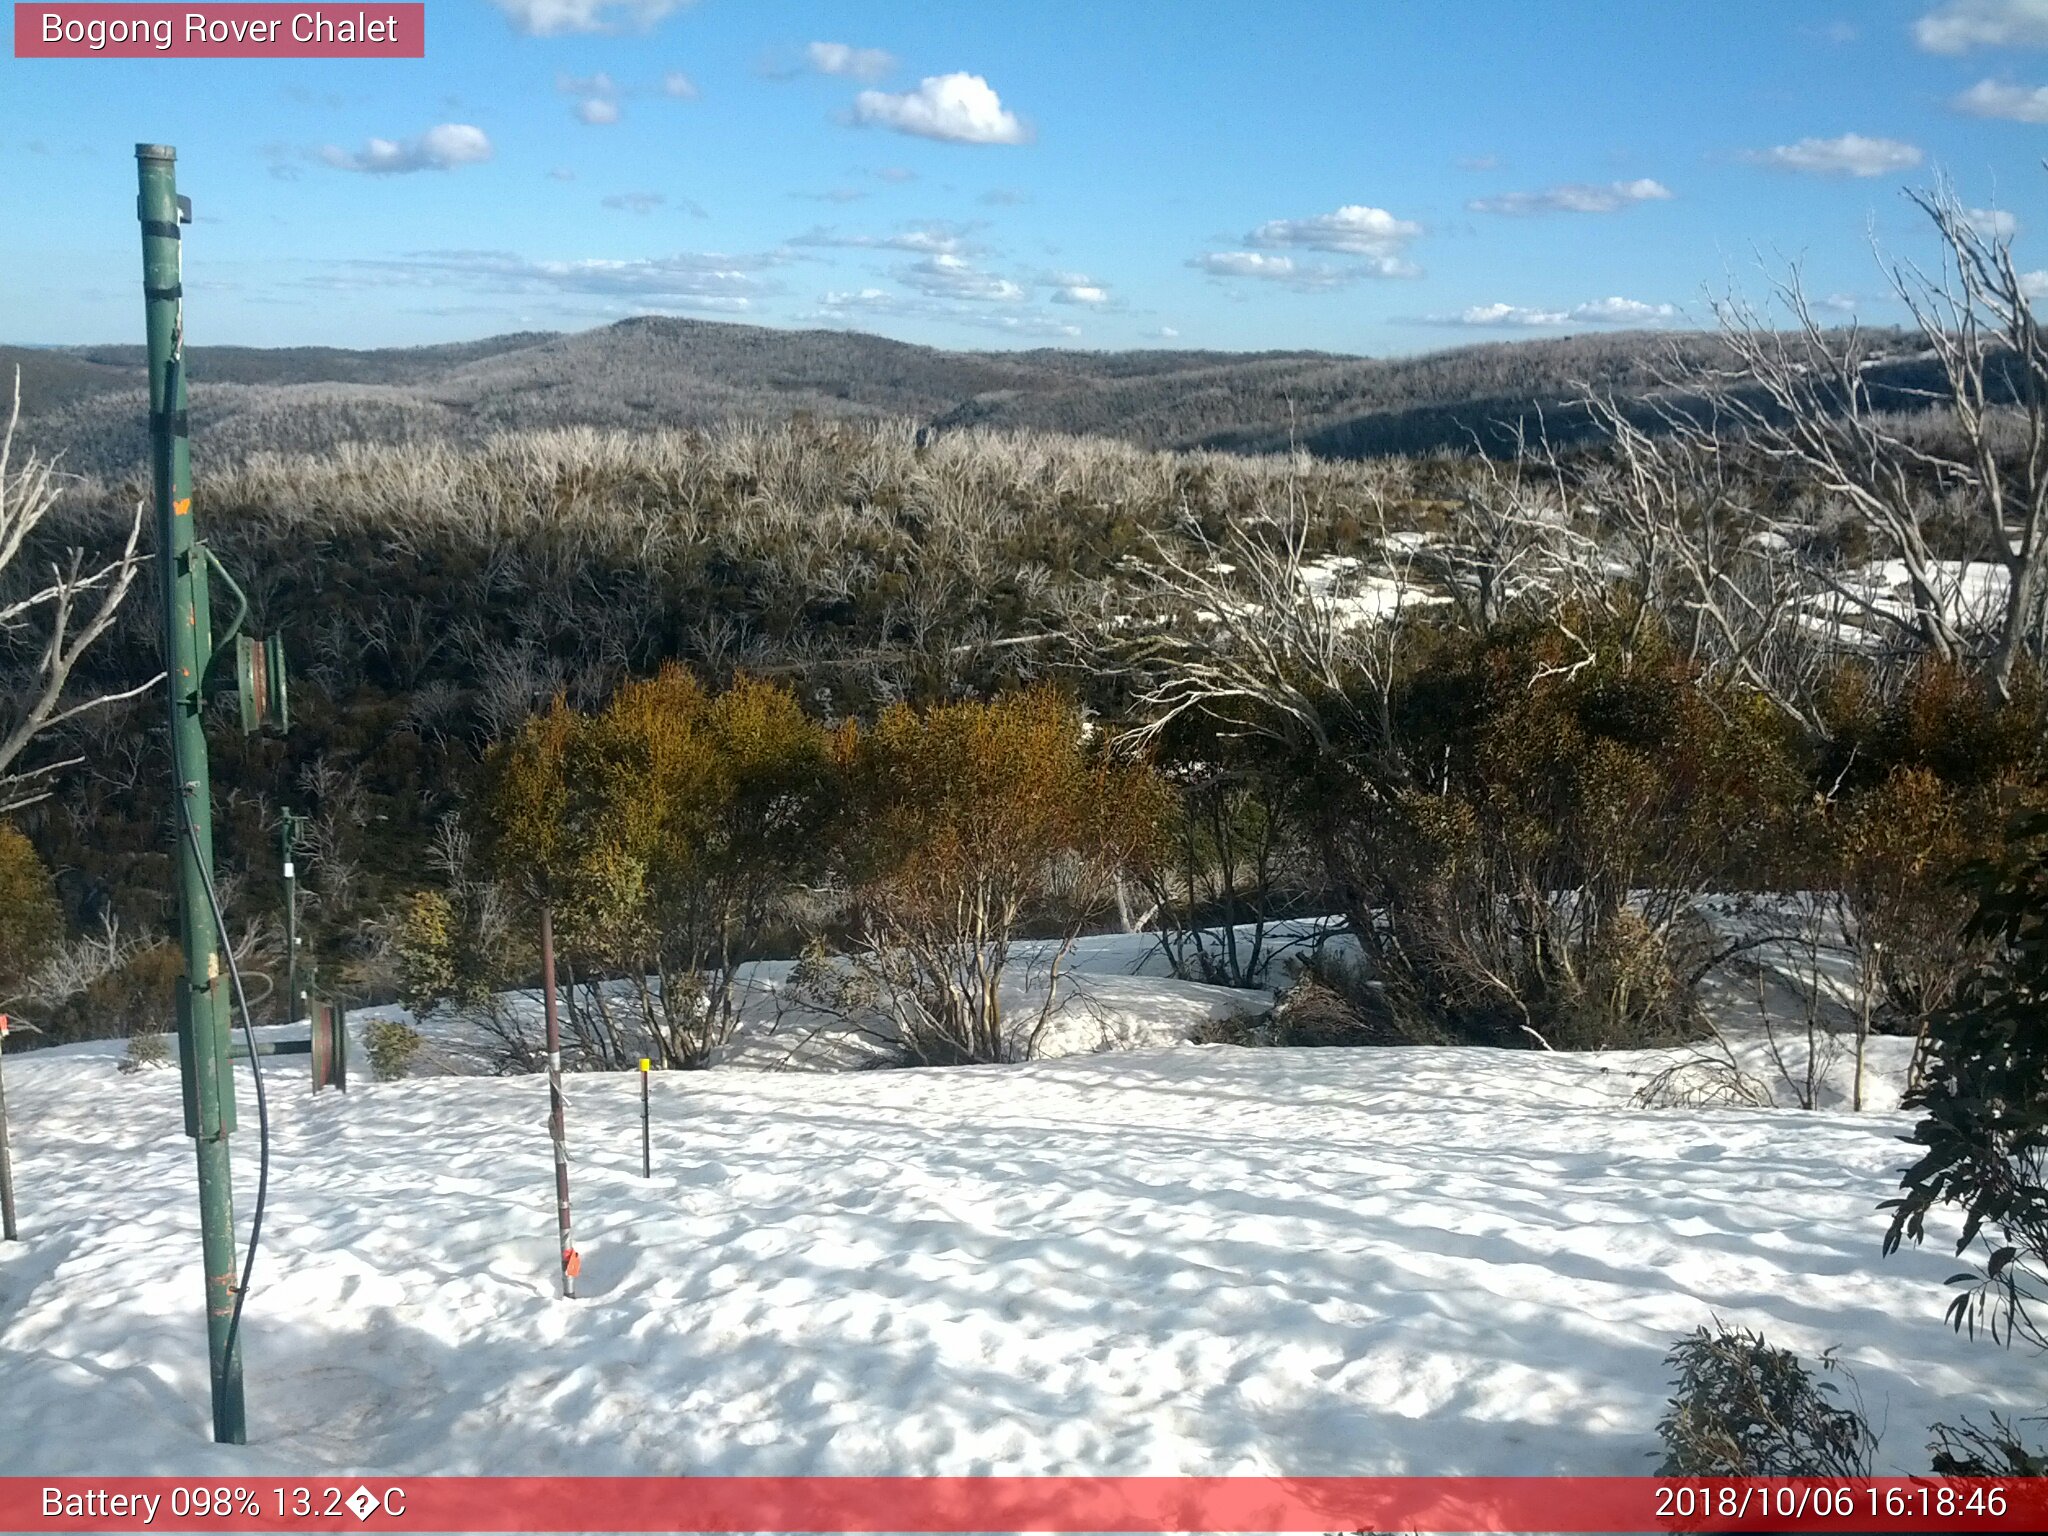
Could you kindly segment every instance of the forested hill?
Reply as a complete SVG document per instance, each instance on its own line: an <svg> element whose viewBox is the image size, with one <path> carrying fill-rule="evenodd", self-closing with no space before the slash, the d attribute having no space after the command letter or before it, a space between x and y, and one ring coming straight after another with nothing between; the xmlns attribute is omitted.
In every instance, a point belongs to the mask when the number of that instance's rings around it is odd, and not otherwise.
<svg viewBox="0 0 2048 1536"><path fill-rule="evenodd" d="M800 331L647 316L575 334L525 333L460 344L400 349L193 347L189 357L195 435L207 456L238 457L255 450L322 450L344 441L471 440L504 430L570 425L636 428L790 416L904 417L946 428L972 424L1120 438L1143 446L1274 451L1294 443L1322 455L1352 457L1498 444L1503 424L1543 409L1551 430L1571 431L1570 403L1584 384L1631 399L1654 389L1659 362L1674 348L1689 365L1713 360L1719 346L1711 337L1637 332L1485 344L1390 360L1314 352L1086 351L954 352L845 331ZM25 439L76 472L123 474L145 458L141 347L0 348L0 370L22 369ZM1904 337L1866 337L1880 355L1908 352ZM1888 374L1922 366L1901 360Z"/></svg>

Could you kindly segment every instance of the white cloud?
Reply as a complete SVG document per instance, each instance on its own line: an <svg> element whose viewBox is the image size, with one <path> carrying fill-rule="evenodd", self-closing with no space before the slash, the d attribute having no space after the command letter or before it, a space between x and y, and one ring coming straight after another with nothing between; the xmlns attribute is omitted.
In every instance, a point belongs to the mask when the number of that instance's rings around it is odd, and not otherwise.
<svg viewBox="0 0 2048 1536"><path fill-rule="evenodd" d="M1189 264L1217 276L1253 276L1279 279L1290 276L1297 270L1291 257L1247 252L1210 252L1194 258Z"/></svg>
<svg viewBox="0 0 2048 1536"><path fill-rule="evenodd" d="M660 88L663 95L673 99L694 100L699 96L699 89L691 76L682 71L672 70L664 74Z"/></svg>
<svg viewBox="0 0 2048 1536"><path fill-rule="evenodd" d="M1106 286L1096 282L1085 274L1075 273L1063 273L1056 276L1051 297L1052 302L1091 307L1099 307L1108 304L1111 296Z"/></svg>
<svg viewBox="0 0 2048 1536"><path fill-rule="evenodd" d="M1547 311L1501 303L1470 306L1447 323L1481 327L1496 326L1553 326L1568 323L1570 315L1563 311Z"/></svg>
<svg viewBox="0 0 2048 1536"><path fill-rule="evenodd" d="M1514 216L1527 216L1554 212L1611 213L1642 202L1669 200L1675 195L1661 183L1648 177L1599 185L1570 182L1535 192L1516 192L1468 201L1468 210Z"/></svg>
<svg viewBox="0 0 2048 1536"><path fill-rule="evenodd" d="M844 324L858 317L883 316L919 318L1020 335L1066 340L1083 334L1079 326L1041 314L993 311L968 304L868 287L851 291L828 292L820 296L816 318Z"/></svg>
<svg viewBox="0 0 2048 1536"><path fill-rule="evenodd" d="M860 48L837 42L811 42L806 49L806 57L812 69L823 74L873 81L889 73L897 66L897 59L885 50L877 48Z"/></svg>
<svg viewBox="0 0 2048 1536"><path fill-rule="evenodd" d="M1455 162L1456 168L1472 172L1483 172L1498 169L1502 163L1499 156L1491 154L1460 157Z"/></svg>
<svg viewBox="0 0 2048 1536"><path fill-rule="evenodd" d="M1917 20L1914 29L1916 41L1923 50L1944 54L1960 54L1976 47L2048 47L2048 0L1948 0Z"/></svg>
<svg viewBox="0 0 2048 1536"><path fill-rule="evenodd" d="M1362 205L1345 205L1332 213L1301 219L1270 221L1257 227L1247 238L1246 243L1261 248L1294 247L1349 254L1387 257L1400 255L1407 243L1423 233L1421 225L1400 219L1383 209Z"/></svg>
<svg viewBox="0 0 2048 1536"><path fill-rule="evenodd" d="M982 144L1021 144L1031 137L1023 122L1003 106L995 90L980 75L958 72L924 78L915 90L899 93L865 90L856 97L852 117L858 124L883 126L902 133L951 142Z"/></svg>
<svg viewBox="0 0 2048 1536"><path fill-rule="evenodd" d="M550 179L560 182L573 182L576 178L576 173L573 169L565 167L554 167L548 173Z"/></svg>
<svg viewBox="0 0 2048 1536"><path fill-rule="evenodd" d="M590 125L608 125L620 121L619 87L610 75L602 72L587 77L578 77L565 74L557 76L556 88L559 93L578 98L573 110L579 120Z"/></svg>
<svg viewBox="0 0 2048 1536"><path fill-rule="evenodd" d="M2048 270L2036 270L2018 275L2022 294L2030 300L2048 298Z"/></svg>
<svg viewBox="0 0 2048 1536"><path fill-rule="evenodd" d="M873 170L870 174L877 179L894 184L905 184L918 179L918 173L906 167L896 166L889 166Z"/></svg>
<svg viewBox="0 0 2048 1536"><path fill-rule="evenodd" d="M1021 302L1026 296L1024 288L1016 282L979 270L965 257L952 252L938 252L900 269L897 278L907 286L932 297L1002 303Z"/></svg>
<svg viewBox="0 0 2048 1536"><path fill-rule="evenodd" d="M2048 86L2029 87L1986 79L1977 83L1951 100L1953 110L1976 116L2039 124L2048 122Z"/></svg>
<svg viewBox="0 0 2048 1536"><path fill-rule="evenodd" d="M489 160L495 152L485 132L471 125L444 124L431 128L415 139L400 141L371 138L362 150L350 152L331 145L321 149L320 156L328 164L337 168L373 174L403 174L432 169L445 170Z"/></svg>
<svg viewBox="0 0 2048 1536"><path fill-rule="evenodd" d="M1649 303L1613 296L1575 305L1570 312L1570 319L1605 324L1648 324L1675 317L1676 307L1667 303Z"/></svg>
<svg viewBox="0 0 2048 1536"><path fill-rule="evenodd" d="M613 297L732 312L745 312L775 286L762 270L778 262L774 255L734 255L718 253L683 253L667 257L631 260L534 261L505 251L430 251L400 259L355 263L388 278L395 275L434 285L454 284L496 291L546 292Z"/></svg>
<svg viewBox="0 0 2048 1536"><path fill-rule="evenodd" d="M1077 338L1083 334L1081 326L1040 316L997 316L990 317L995 328L1019 334L1051 338Z"/></svg>
<svg viewBox="0 0 2048 1536"><path fill-rule="evenodd" d="M667 200L662 193L648 191L637 191L610 195L602 199L602 205L608 209L631 212L644 215L665 204Z"/></svg>
<svg viewBox="0 0 2048 1536"><path fill-rule="evenodd" d="M2006 210L1973 208L1964 210L1964 221L1982 238L1989 241L2009 241L2018 233L2019 225L2016 216Z"/></svg>
<svg viewBox="0 0 2048 1536"><path fill-rule="evenodd" d="M1212 276L1227 278L1254 278L1275 282L1306 291L1322 291L1342 286L1372 271L1373 275L1383 275L1369 267L1345 267L1300 263L1288 256L1249 251L1205 252L1189 260L1189 265Z"/></svg>
<svg viewBox="0 0 2048 1536"><path fill-rule="evenodd" d="M906 227L888 235L845 234L829 227L818 227L791 239L788 243L797 246L830 247L865 249L886 249L928 254L965 254L973 249L960 226L936 224Z"/></svg>
<svg viewBox="0 0 2048 1536"><path fill-rule="evenodd" d="M1871 177L1904 170L1919 165L1924 157L1919 148L1901 141L1849 133L1833 139L1807 138L1794 143L1751 153L1746 157L1757 164L1801 173Z"/></svg>
<svg viewBox="0 0 2048 1536"><path fill-rule="evenodd" d="M1156 332L1156 336L1161 339L1178 339L1180 332L1175 328L1169 325L1161 325Z"/></svg>
<svg viewBox="0 0 2048 1536"><path fill-rule="evenodd" d="M686 0L491 0L517 30L536 37L574 33L611 32L629 28L645 30L690 1Z"/></svg>
<svg viewBox="0 0 2048 1536"><path fill-rule="evenodd" d="M1543 328L1574 324L1625 325L1649 325L1673 318L1677 312L1671 304L1655 304L1614 296L1575 305L1568 309L1542 309L1499 302L1468 307L1455 316L1439 318L1438 323L1484 328Z"/></svg>

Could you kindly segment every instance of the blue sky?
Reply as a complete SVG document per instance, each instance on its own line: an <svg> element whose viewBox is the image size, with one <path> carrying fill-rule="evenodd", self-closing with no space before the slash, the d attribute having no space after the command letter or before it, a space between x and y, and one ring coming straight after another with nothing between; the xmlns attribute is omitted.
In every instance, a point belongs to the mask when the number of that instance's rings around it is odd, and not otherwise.
<svg viewBox="0 0 2048 1536"><path fill-rule="evenodd" d="M33 343L131 341L141 334L132 144L173 142L200 221L188 234L186 282L195 341L386 346L602 324L638 312L856 329L945 346L1299 348L1406 354L1477 340L1704 321L1710 294L1764 291L1765 271L1796 259L1825 314L1895 321L1872 245L1925 260L1933 249L1901 190L1948 175L1965 201L2013 230L2022 267L2048 270L2048 0L1541 0L951 0L862 0L430 0L424 61L0 60L0 340Z"/></svg>

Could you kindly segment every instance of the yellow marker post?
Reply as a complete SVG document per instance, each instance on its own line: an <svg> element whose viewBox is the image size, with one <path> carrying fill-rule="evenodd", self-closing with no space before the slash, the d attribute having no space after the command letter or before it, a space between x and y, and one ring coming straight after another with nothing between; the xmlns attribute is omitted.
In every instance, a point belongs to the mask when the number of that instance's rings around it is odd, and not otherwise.
<svg viewBox="0 0 2048 1536"><path fill-rule="evenodd" d="M648 1058L642 1058L639 1064L641 1077L643 1164L643 1177L651 1177L650 1093L649 1088L651 1063Z"/></svg>

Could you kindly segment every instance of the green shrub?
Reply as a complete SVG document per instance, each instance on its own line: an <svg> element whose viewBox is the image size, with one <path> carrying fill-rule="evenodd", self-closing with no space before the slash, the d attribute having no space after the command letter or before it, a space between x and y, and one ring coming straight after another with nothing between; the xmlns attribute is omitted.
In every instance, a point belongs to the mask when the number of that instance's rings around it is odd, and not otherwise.
<svg viewBox="0 0 2048 1536"><path fill-rule="evenodd" d="M1883 1248L1888 1254L1906 1241L1923 1242L1927 1215L1943 1205L1961 1213L1958 1256L1982 1242L1987 1251L1981 1279L1954 1299L1947 1315L1958 1330L1984 1322L1994 1337L2009 1339L2015 1330L2038 1348L2048 1348L2048 1321L2029 1311L2048 1290L2048 1052L2048 1031L2042 1028L2043 997L2048 995L2048 812L2019 818L2001 856L1974 866L1968 882L1977 904L1968 932L1991 948L1988 962L1966 981L1955 1000L1932 1020L1927 1043L1928 1066L1920 1085L1906 1096L1905 1107L1923 1112L1909 1139L1925 1151L1904 1174Z"/></svg>
<svg viewBox="0 0 2048 1536"><path fill-rule="evenodd" d="M126 1075L168 1065L171 1059L168 1037L155 1031L143 1031L130 1036L125 1054L119 1064L119 1070Z"/></svg>
<svg viewBox="0 0 2048 1536"><path fill-rule="evenodd" d="M1978 1477L2048 1477L2048 1450L2026 1444L2017 1423L1994 1413L1987 1428L1965 1418L1960 1425L1935 1424L1932 1471L1939 1476ZM2038 1417L2020 1422L2038 1425L2048 1421Z"/></svg>
<svg viewBox="0 0 2048 1536"><path fill-rule="evenodd" d="M1717 1326L1712 1330L1703 1327L1671 1349L1666 1362L1676 1369L1675 1393L1657 1429L1666 1449L1659 1476L1782 1477L1869 1476L1875 1439L1859 1413L1834 1403L1835 1384L1813 1378L1795 1353L1771 1345L1758 1333ZM1823 1370L1835 1369L1830 1353L1822 1356Z"/></svg>
<svg viewBox="0 0 2048 1536"><path fill-rule="evenodd" d="M0 1001L5 1001L62 936L62 919L47 870L26 837L11 826L0 823Z"/></svg>
<svg viewBox="0 0 2048 1536"><path fill-rule="evenodd" d="M425 1013L457 994L459 984L457 958L457 916L450 898L437 890L417 892L405 901L393 924L393 943L399 975L399 1002L416 1013Z"/></svg>
<svg viewBox="0 0 2048 1536"><path fill-rule="evenodd" d="M380 1081L393 1081L407 1076L424 1041L420 1033L410 1025L394 1020L380 1019L368 1023L363 1030L363 1042L375 1077Z"/></svg>

